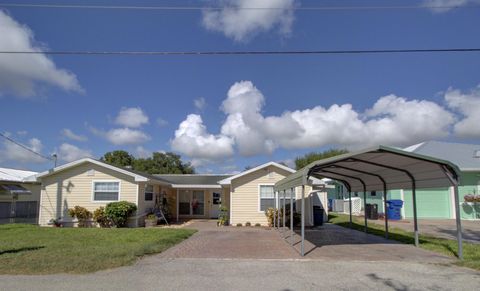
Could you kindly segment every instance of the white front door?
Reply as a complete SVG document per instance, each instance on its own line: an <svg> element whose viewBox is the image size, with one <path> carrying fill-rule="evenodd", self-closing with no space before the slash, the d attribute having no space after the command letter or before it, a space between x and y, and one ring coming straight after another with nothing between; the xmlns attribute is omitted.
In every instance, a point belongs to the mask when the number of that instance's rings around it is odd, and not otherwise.
<svg viewBox="0 0 480 291"><path fill-rule="evenodd" d="M211 194L210 213L210 218L218 218L220 205L221 205L221 193L219 192L212 192Z"/></svg>

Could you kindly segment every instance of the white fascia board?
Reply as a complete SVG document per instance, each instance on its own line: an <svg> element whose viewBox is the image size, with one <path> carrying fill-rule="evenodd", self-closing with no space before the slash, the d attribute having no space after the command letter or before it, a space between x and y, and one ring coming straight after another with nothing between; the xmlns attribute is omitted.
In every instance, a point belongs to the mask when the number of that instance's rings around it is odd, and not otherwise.
<svg viewBox="0 0 480 291"><path fill-rule="evenodd" d="M264 164L263 164L254 168L247 170L231 177L225 179L218 182L221 185L230 185L232 180L233 180L240 177L254 172L267 167L270 166L274 166L289 172L292 173L296 172L295 170L275 162L269 162Z"/></svg>
<svg viewBox="0 0 480 291"><path fill-rule="evenodd" d="M207 189L220 189L222 188L221 185L205 185L197 184L199 185L191 184L187 185L183 184L172 184L171 186L172 188L183 189L200 189L198 188Z"/></svg>

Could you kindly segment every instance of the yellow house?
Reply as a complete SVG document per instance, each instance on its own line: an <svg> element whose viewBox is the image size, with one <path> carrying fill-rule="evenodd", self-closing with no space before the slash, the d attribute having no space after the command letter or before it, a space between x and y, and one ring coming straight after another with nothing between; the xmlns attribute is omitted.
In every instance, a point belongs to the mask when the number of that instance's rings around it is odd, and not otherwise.
<svg viewBox="0 0 480 291"><path fill-rule="evenodd" d="M230 224L244 223L267 225L265 210L278 204L274 197L273 188L274 184L295 171L283 165L274 162L270 162L234 175L209 175L199 174L185 175L150 175L125 168L116 167L94 159L86 158L66 164L36 175L36 179L41 185L39 220L39 225L49 225L52 219L59 219L65 225L75 225L76 221L69 218L67 209L76 206L82 206L92 212L101 206L105 207L108 203L116 201L128 201L137 204L137 211L129 220L129 226L143 226L145 217L161 203L166 204L170 215L170 220L177 221L193 218L209 219L218 217L220 205L226 207L228 211ZM294 195L294 200L299 199L298 195ZM286 202L290 199L288 195Z"/></svg>

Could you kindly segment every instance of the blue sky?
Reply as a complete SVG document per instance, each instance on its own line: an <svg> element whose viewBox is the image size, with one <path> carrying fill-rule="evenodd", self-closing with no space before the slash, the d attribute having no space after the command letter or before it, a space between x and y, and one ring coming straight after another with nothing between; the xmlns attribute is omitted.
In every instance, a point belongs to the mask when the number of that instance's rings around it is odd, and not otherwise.
<svg viewBox="0 0 480 291"><path fill-rule="evenodd" d="M480 53L281 56L52 56L29 59L25 56L0 55L0 131L46 155L58 152L61 164L83 156L99 157L110 150L125 149L141 157L152 151L175 151L196 165L199 172L231 172L272 160L290 162L297 156L309 151L338 147L353 149L378 143L403 146L431 139L476 143L480 142L480 86ZM305 50L427 48L480 47L480 8L470 8L434 11L427 8L412 10L296 11L280 9L277 13L260 14L234 9L227 13L207 14L201 11L164 11L22 8L2 8L0 19L6 38L0 37L0 50L30 49L111 51L124 50L150 51ZM0 166L40 170L52 165L7 142L0 141ZM264 5L275 7L358 5L358 1L321 1L265 0ZM87 4L128 5L203 5L209 1L82 1ZM426 1L362 1L362 5L423 5ZM431 4L475 5L475 1L433 0ZM249 0L220 1L220 5L252 6ZM48 58L55 67L45 65Z"/></svg>

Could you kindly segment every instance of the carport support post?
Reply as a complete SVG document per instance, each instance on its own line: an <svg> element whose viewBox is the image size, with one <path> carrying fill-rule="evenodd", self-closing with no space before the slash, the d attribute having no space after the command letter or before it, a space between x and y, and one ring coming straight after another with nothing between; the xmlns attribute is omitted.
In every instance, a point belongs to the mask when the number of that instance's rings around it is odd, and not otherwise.
<svg viewBox="0 0 480 291"><path fill-rule="evenodd" d="M352 206L351 191L349 190L349 217L349 227L352 228Z"/></svg>
<svg viewBox="0 0 480 291"><path fill-rule="evenodd" d="M304 249L305 231L305 203L304 199L305 193L305 187L306 186L302 185L301 210L301 256L304 256Z"/></svg>
<svg viewBox="0 0 480 291"><path fill-rule="evenodd" d="M416 198L416 185L415 181L413 181L412 186L412 192L413 208L414 226L414 236L415 246L418 247L419 245L418 223L417 213Z"/></svg>
<svg viewBox="0 0 480 291"><path fill-rule="evenodd" d="M292 247L294 243L294 238L293 221L293 202L294 188L291 188L290 199L290 230L291 236L290 238L291 242Z"/></svg>
<svg viewBox="0 0 480 291"><path fill-rule="evenodd" d="M273 215L273 226L275 229L276 225L276 199L277 191L274 191L274 200Z"/></svg>
<svg viewBox="0 0 480 291"><path fill-rule="evenodd" d="M285 215L286 206L285 201L286 203L286 190L284 190L283 193L283 233L282 231L283 235L285 233L286 221L286 213Z"/></svg>
<svg viewBox="0 0 480 291"><path fill-rule="evenodd" d="M388 225L388 221L387 198L387 192L386 183L384 183L383 195L384 199L384 206L385 224L385 236L388 240L389 234Z"/></svg>
<svg viewBox="0 0 480 291"><path fill-rule="evenodd" d="M366 206L367 205L366 198L366 189L365 185L363 185L364 187L363 196L364 204L363 202L364 206L364 225L365 223L364 232L367 233L368 231L367 219Z"/></svg>
<svg viewBox="0 0 480 291"><path fill-rule="evenodd" d="M460 203L459 198L458 183L456 183L454 187L454 198L456 217L457 236L458 252L458 258L463 261L463 249L462 238L461 215L459 205Z"/></svg>

